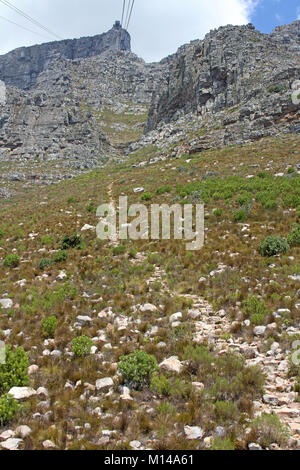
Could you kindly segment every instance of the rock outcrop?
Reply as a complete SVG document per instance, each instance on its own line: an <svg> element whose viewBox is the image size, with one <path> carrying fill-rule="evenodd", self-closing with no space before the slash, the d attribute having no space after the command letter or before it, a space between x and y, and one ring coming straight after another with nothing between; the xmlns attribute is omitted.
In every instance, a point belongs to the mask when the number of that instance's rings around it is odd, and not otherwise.
<svg viewBox="0 0 300 470"><path fill-rule="evenodd" d="M99 165L109 157L132 152L146 145L155 145L161 154L168 155L172 146L173 153L192 153L211 148L244 143L279 134L300 132L299 102L292 99L300 88L300 40L300 20L277 29L270 35L262 34L251 25L222 27L207 34L203 40L196 40L180 48L177 53L155 64L147 64L130 51L130 35L117 24L108 33L92 38L55 42L29 48L22 48L0 57L0 137L0 161L56 161L61 165L81 170Z"/></svg>
<svg viewBox="0 0 300 470"><path fill-rule="evenodd" d="M40 73L44 71L55 57L61 57L71 60L82 58L94 57L108 51L131 51L131 39L129 33L124 30L117 21L113 28L106 33L90 37L84 37L79 39L56 41L30 47L22 47L12 51L7 54L0 56L0 80L4 81L7 85L15 86L21 89L28 89L34 86Z"/></svg>
<svg viewBox="0 0 300 470"><path fill-rule="evenodd" d="M183 124L182 128L190 126L193 119L197 120L196 130L201 134L193 148L197 150L231 144L238 144L255 140L268 135L275 135L282 131L287 132L300 132L299 106L292 102L292 90L294 82L300 77L300 55L295 46L296 40L282 44L281 37L297 37L293 32L300 29L300 20L269 35L262 34L250 24L246 26L225 26L211 32L201 41L194 41L180 48L177 53L169 59L169 74L163 87L154 94L145 133L155 130L160 132L168 130L168 126L178 128L178 123ZM159 137L154 133L153 138L149 137L151 143L156 143Z"/></svg>

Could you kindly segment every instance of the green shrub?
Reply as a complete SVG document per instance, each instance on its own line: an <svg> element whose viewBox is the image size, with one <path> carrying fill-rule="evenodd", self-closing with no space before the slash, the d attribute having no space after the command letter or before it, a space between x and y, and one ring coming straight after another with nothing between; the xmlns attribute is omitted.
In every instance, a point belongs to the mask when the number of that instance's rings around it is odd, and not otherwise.
<svg viewBox="0 0 300 470"><path fill-rule="evenodd" d="M251 427L256 436L257 442L263 447L268 447L271 443L276 443L281 446L283 446L286 444L289 437L289 432L286 426L282 424L278 416L274 414L274 415L264 413L259 417L252 422Z"/></svg>
<svg viewBox="0 0 300 470"><path fill-rule="evenodd" d="M57 327L58 322L56 317L54 316L50 316L42 319L42 323L41 323L44 336L52 338L53 337Z"/></svg>
<svg viewBox="0 0 300 470"><path fill-rule="evenodd" d="M231 451L235 450L235 447L233 443L229 438L223 439L219 437L215 437L212 441L211 446L211 450Z"/></svg>
<svg viewBox="0 0 300 470"><path fill-rule="evenodd" d="M260 244L259 248L259 252L262 256L271 257L277 255L281 253L284 254L288 251L290 247L285 239L274 235L270 235Z"/></svg>
<svg viewBox="0 0 300 470"><path fill-rule="evenodd" d="M247 219L247 211L244 209L240 209L234 212L233 220L235 224L236 223L241 222L241 223L246 221Z"/></svg>
<svg viewBox="0 0 300 470"><path fill-rule="evenodd" d="M45 235L41 237L41 241L43 245L51 245L53 242L53 238L49 235Z"/></svg>
<svg viewBox="0 0 300 470"><path fill-rule="evenodd" d="M152 196L153 197L151 193L149 192L147 192L143 194L141 198L144 201L148 201L152 200Z"/></svg>
<svg viewBox="0 0 300 470"><path fill-rule="evenodd" d="M284 194L282 198L284 207L291 208L297 208L300 204L300 197L298 194L292 193L286 193L288 194Z"/></svg>
<svg viewBox="0 0 300 470"><path fill-rule="evenodd" d="M170 193L172 190L171 186L164 186L162 187L157 189L156 192L157 195L161 195L166 193Z"/></svg>
<svg viewBox="0 0 300 470"><path fill-rule="evenodd" d="M223 215L223 210L219 208L217 209L215 209L213 213L216 217L222 217Z"/></svg>
<svg viewBox="0 0 300 470"><path fill-rule="evenodd" d="M228 401L217 401L215 404L214 408L214 412L216 417L217 422L223 424L227 422L228 421L235 421L239 414L239 411L237 407L234 402Z"/></svg>
<svg viewBox="0 0 300 470"><path fill-rule="evenodd" d="M83 335L73 339L72 342L72 351L76 357L82 357L87 355L90 354L91 349L93 345L93 343L92 339L88 337Z"/></svg>
<svg viewBox="0 0 300 470"><path fill-rule="evenodd" d="M171 395L172 388L172 384L171 383L165 375L161 374L154 374L151 379L151 383L150 386L151 390L152 390L160 395L169 396Z"/></svg>
<svg viewBox="0 0 300 470"><path fill-rule="evenodd" d="M126 382L138 388L144 385L149 385L152 375L158 370L158 365L156 360L154 356L150 355L143 351L138 350L133 353L126 356L121 357L118 364L118 368Z"/></svg>
<svg viewBox="0 0 300 470"><path fill-rule="evenodd" d="M4 234L3 230L0 229L0 238L1 240L4 236Z"/></svg>
<svg viewBox="0 0 300 470"><path fill-rule="evenodd" d="M245 300L242 305L243 312L245 316L250 318L252 324L255 325L261 325L264 323L265 319L269 312L266 306L264 301L260 301L257 297L252 295Z"/></svg>
<svg viewBox="0 0 300 470"><path fill-rule="evenodd" d="M97 210L97 207L92 203L90 204L86 207L86 210L90 213L96 214Z"/></svg>
<svg viewBox="0 0 300 470"><path fill-rule="evenodd" d="M69 235L64 236L62 240L62 248L63 250L67 250L72 248L81 249L83 244L83 243L82 239L80 235L76 233L73 234L69 236Z"/></svg>
<svg viewBox="0 0 300 470"><path fill-rule="evenodd" d="M27 353L25 352L23 348L16 348L13 350L11 346L6 346L5 350L6 354L6 360L5 364L0 364L0 395L6 393L13 387L20 387L28 385L28 376L27 371L29 364Z"/></svg>
<svg viewBox="0 0 300 470"><path fill-rule="evenodd" d="M3 262L3 265L6 267L10 267L14 268L18 266L20 263L20 258L18 255L14 254L9 254L11 255L6 256Z"/></svg>
<svg viewBox="0 0 300 470"><path fill-rule="evenodd" d="M126 253L126 246L124 245L120 245L115 247L112 249L112 252L113 256L118 256Z"/></svg>
<svg viewBox="0 0 300 470"><path fill-rule="evenodd" d="M55 254L53 258L53 259L55 263L59 263L67 260L68 256L68 252L65 250L61 250Z"/></svg>
<svg viewBox="0 0 300 470"><path fill-rule="evenodd" d="M48 258L42 258L44 259L40 260L39 265L39 269L42 270L43 270L51 266L52 264L52 260Z"/></svg>
<svg viewBox="0 0 300 470"><path fill-rule="evenodd" d="M300 225L298 225L288 236L287 240L288 244L292 247L300 246Z"/></svg>
<svg viewBox="0 0 300 470"><path fill-rule="evenodd" d="M20 409L20 406L17 400L16 400L11 396L6 394L1 397L0 398L0 426L4 426L10 422L14 416L16 412Z"/></svg>
<svg viewBox="0 0 300 470"><path fill-rule="evenodd" d="M238 196L237 201L240 206L243 206L247 204L251 203L252 199L252 193L247 192L243 192L245 193L242 193Z"/></svg>
<svg viewBox="0 0 300 470"><path fill-rule="evenodd" d="M261 314L252 314L250 318L251 324L255 326L263 325L265 321L265 315Z"/></svg>

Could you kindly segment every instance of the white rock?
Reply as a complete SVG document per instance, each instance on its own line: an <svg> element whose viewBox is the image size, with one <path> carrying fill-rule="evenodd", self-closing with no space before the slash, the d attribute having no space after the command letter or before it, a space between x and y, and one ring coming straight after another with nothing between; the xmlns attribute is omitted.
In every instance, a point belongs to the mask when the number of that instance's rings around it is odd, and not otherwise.
<svg viewBox="0 0 300 470"><path fill-rule="evenodd" d="M253 331L256 336L261 336L265 334L266 328L265 326L259 326L255 327Z"/></svg>
<svg viewBox="0 0 300 470"><path fill-rule="evenodd" d="M56 448L56 446L53 442L49 440L45 440L43 443L43 447L46 449Z"/></svg>
<svg viewBox="0 0 300 470"><path fill-rule="evenodd" d="M4 309L9 309L13 307L13 301L10 299L0 299L0 306Z"/></svg>
<svg viewBox="0 0 300 470"><path fill-rule="evenodd" d="M133 399L130 395L130 389L127 387L122 387L122 394L120 396L121 399L125 401L132 401Z"/></svg>
<svg viewBox="0 0 300 470"><path fill-rule="evenodd" d="M29 426L25 425L21 425L17 427L15 431L16 435L20 437L21 438L25 438L31 434L32 432L31 428Z"/></svg>
<svg viewBox="0 0 300 470"><path fill-rule="evenodd" d="M137 194L138 193L144 192L144 188L140 187L138 188L136 188L132 191Z"/></svg>
<svg viewBox="0 0 300 470"><path fill-rule="evenodd" d="M114 385L112 378L104 378L96 381L96 389L102 391L108 390L110 388Z"/></svg>
<svg viewBox="0 0 300 470"><path fill-rule="evenodd" d="M49 396L48 390L44 387L39 387L37 390L37 395L42 395L46 397L47 399Z"/></svg>
<svg viewBox="0 0 300 470"><path fill-rule="evenodd" d="M88 224L85 224L81 229L82 233L84 231L92 230L95 229L95 226L92 226Z"/></svg>
<svg viewBox="0 0 300 470"><path fill-rule="evenodd" d="M185 426L184 429L185 435L188 440L202 439L204 435L204 432L200 427L196 426Z"/></svg>
<svg viewBox="0 0 300 470"><path fill-rule="evenodd" d="M182 313L180 312L178 312L173 314L169 317L169 321L170 323L177 322L177 321L182 319Z"/></svg>
<svg viewBox="0 0 300 470"><path fill-rule="evenodd" d="M262 450L261 446L259 444L255 443L249 443L248 445L248 449L251 451L257 451Z"/></svg>
<svg viewBox="0 0 300 470"><path fill-rule="evenodd" d="M97 353L98 349L96 346L92 346L91 351L90 350L91 355L95 355Z"/></svg>
<svg viewBox="0 0 300 470"><path fill-rule="evenodd" d="M140 441L135 440L130 442L130 446L135 450L136 450L140 449L142 445Z"/></svg>
<svg viewBox="0 0 300 470"><path fill-rule="evenodd" d="M58 275L56 279L57 281L61 281L67 278L67 275L65 271L61 271Z"/></svg>
<svg viewBox="0 0 300 470"><path fill-rule="evenodd" d="M189 309L188 312L188 316L193 319L196 319L202 316L202 314L200 310L194 309Z"/></svg>
<svg viewBox="0 0 300 470"><path fill-rule="evenodd" d="M8 394L13 396L16 400L20 400L29 398L36 395L36 391L34 389L27 387L14 387L9 390Z"/></svg>
<svg viewBox="0 0 300 470"><path fill-rule="evenodd" d="M172 356L172 357L165 359L159 366L159 367L161 370L165 370L171 372L180 373L182 370L183 366L181 362L179 361L177 356Z"/></svg>
<svg viewBox="0 0 300 470"><path fill-rule="evenodd" d="M81 324L87 324L92 322L92 319L88 316L84 316L80 315L78 316L77 317L77 321Z"/></svg>
<svg viewBox="0 0 300 470"><path fill-rule="evenodd" d="M151 313L155 313L157 310L156 306L152 304L145 304L140 306L140 311L143 313L147 313L147 312Z"/></svg>
<svg viewBox="0 0 300 470"><path fill-rule="evenodd" d="M21 439L13 438L9 438L9 439L1 443L0 442L0 446L4 449L9 450L16 450L20 447L18 446L24 441Z"/></svg>
<svg viewBox="0 0 300 470"><path fill-rule="evenodd" d="M15 432L11 430L8 430L4 431L4 432L0 434L0 439L2 440L6 440L10 438L15 437Z"/></svg>
<svg viewBox="0 0 300 470"><path fill-rule="evenodd" d="M32 365L28 367L28 374L31 375L38 371L39 370L39 366L37 365Z"/></svg>

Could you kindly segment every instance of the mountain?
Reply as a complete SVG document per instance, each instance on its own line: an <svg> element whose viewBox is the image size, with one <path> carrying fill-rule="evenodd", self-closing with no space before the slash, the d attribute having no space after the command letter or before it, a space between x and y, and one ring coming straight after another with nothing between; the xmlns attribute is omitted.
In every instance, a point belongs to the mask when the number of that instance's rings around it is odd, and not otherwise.
<svg viewBox="0 0 300 470"><path fill-rule="evenodd" d="M16 50L0 57L0 77L6 88L0 111L0 158L4 161L51 161L77 170L94 167L114 156L127 154L147 145L156 146L163 154L171 144L176 152L191 152L232 144L240 144L283 133L299 132L299 107L291 102L292 85L300 77L299 38L299 21L289 25L277 28L270 36L258 32L253 25L222 27L207 34L205 38L181 47L175 54L155 64L147 64L130 51L130 35L117 22L111 30L99 36L54 42Z"/></svg>
<svg viewBox="0 0 300 470"><path fill-rule="evenodd" d="M105 450L116 457L116 451L152 450L157 457L157 451L184 450L184 456L173 458L169 451L167 463L187 463L193 450L300 450L300 377L299 368L300 308L300 164L299 118L300 87L298 39L299 21L264 36L251 26L225 26L209 33L203 40L193 41L159 63L147 64L116 41L121 30L118 24L105 37L111 38L103 49L85 48L84 57L65 56L64 47L58 55L57 43L33 48L36 58L45 46L51 58L32 79L26 73L23 81L11 86L12 74L0 86L0 449ZM167 233L178 222L187 222L189 207L204 204L204 246L199 250L187 251L187 242ZM109 208L119 215L115 237L107 240L98 237L99 210ZM160 206L164 213L161 236L156 236L155 214ZM149 216L150 228L137 217L139 211ZM71 43L74 50L83 50L77 41ZM175 209L174 223L166 217ZM128 199L128 211L122 206L126 195ZM194 236L202 238L203 230L196 230ZM17 59L12 70L20 66Z"/></svg>

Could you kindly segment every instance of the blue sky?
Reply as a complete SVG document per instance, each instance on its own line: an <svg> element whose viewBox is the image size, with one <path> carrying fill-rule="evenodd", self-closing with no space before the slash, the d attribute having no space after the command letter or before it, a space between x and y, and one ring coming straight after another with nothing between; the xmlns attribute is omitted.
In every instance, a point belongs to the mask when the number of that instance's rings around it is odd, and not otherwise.
<svg viewBox="0 0 300 470"><path fill-rule="evenodd" d="M298 16L300 19L300 0L259 0L258 4L251 15L251 20L257 29L265 33L271 32L276 26L289 23L296 20Z"/></svg>

